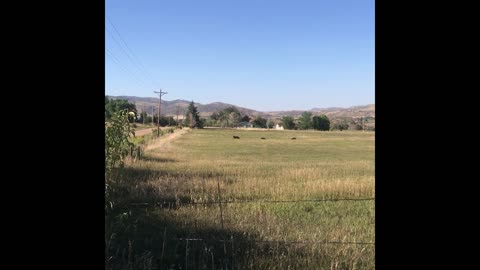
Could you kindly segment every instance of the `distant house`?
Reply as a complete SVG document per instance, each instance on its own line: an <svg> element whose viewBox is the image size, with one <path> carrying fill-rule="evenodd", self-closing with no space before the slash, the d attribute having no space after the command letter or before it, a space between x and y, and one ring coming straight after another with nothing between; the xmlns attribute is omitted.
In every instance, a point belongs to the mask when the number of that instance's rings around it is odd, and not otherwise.
<svg viewBox="0 0 480 270"><path fill-rule="evenodd" d="M279 125L280 124L276 124L276 126L274 128L278 130L284 130L284 127Z"/></svg>
<svg viewBox="0 0 480 270"><path fill-rule="evenodd" d="M240 122L238 125L238 127L243 128L253 128L253 124L249 122L243 121L244 122Z"/></svg>

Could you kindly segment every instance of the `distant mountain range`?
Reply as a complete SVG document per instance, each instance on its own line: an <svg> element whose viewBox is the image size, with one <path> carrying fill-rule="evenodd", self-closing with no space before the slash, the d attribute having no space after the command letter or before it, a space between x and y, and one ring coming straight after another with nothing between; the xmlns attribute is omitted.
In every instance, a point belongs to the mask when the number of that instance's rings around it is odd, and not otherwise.
<svg viewBox="0 0 480 270"><path fill-rule="evenodd" d="M242 114L252 116L258 116L274 118L280 118L283 116L289 116L298 117L305 111L310 111L313 115L326 114L329 118L346 117L352 117L356 118L361 117L375 117L375 104L356 106L345 108L336 107L326 108L314 108L306 110L274 111L270 111L264 112L238 106L231 104L219 102L205 104L195 103L201 116L206 117L216 112L232 106L236 107ZM111 99L126 99L131 103L135 103L136 107L139 112L146 111L149 115L158 113L158 98L129 96L106 96ZM161 115L175 116L177 115L182 116L190 103L190 101L184 100L171 100L173 101L162 100L161 109Z"/></svg>

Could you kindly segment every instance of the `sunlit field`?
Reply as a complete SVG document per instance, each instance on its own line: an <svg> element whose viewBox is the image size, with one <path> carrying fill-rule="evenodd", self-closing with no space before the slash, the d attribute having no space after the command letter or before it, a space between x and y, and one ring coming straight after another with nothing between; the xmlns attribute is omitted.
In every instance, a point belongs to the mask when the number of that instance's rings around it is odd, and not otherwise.
<svg viewBox="0 0 480 270"><path fill-rule="evenodd" d="M149 144L141 157L127 161L125 168L117 171L115 188L112 192L118 203L115 221L106 219L106 252L110 269L374 269L375 215L375 132L345 131L340 132L213 129L184 129L157 139Z"/></svg>

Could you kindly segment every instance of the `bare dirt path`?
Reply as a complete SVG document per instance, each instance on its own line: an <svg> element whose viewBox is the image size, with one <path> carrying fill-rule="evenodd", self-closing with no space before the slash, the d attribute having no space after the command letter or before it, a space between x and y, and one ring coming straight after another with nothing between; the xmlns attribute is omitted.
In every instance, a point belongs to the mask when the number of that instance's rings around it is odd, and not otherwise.
<svg viewBox="0 0 480 270"><path fill-rule="evenodd" d="M153 132L154 129L158 129L155 127L151 127L149 128L144 128L139 130L135 130L135 136L142 136L147 135ZM163 127L159 129L161 130L165 130L171 128L176 128L174 127Z"/></svg>
<svg viewBox="0 0 480 270"><path fill-rule="evenodd" d="M156 141L146 146L145 151L150 151L155 150L159 148L168 148L168 147L173 140L178 137L191 131L189 128L184 128L179 130L177 128L174 133L172 133L168 134L156 139Z"/></svg>
<svg viewBox="0 0 480 270"><path fill-rule="evenodd" d="M152 128L146 128L148 129L136 130L135 132L135 136L142 136L152 133Z"/></svg>

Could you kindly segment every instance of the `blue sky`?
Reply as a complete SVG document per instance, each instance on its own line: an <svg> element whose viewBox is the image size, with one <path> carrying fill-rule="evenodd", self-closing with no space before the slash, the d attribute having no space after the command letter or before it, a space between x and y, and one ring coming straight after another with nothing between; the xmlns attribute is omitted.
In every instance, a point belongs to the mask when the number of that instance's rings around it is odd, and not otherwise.
<svg viewBox="0 0 480 270"><path fill-rule="evenodd" d="M374 0L352 0L167 0L106 0L105 38L106 42L105 59L106 95L128 95L146 97L159 97L152 92L161 89L169 93L161 98L167 100L182 99L203 103L220 101L262 111L283 110L306 110L316 107L345 107L375 103L375 33Z"/></svg>

